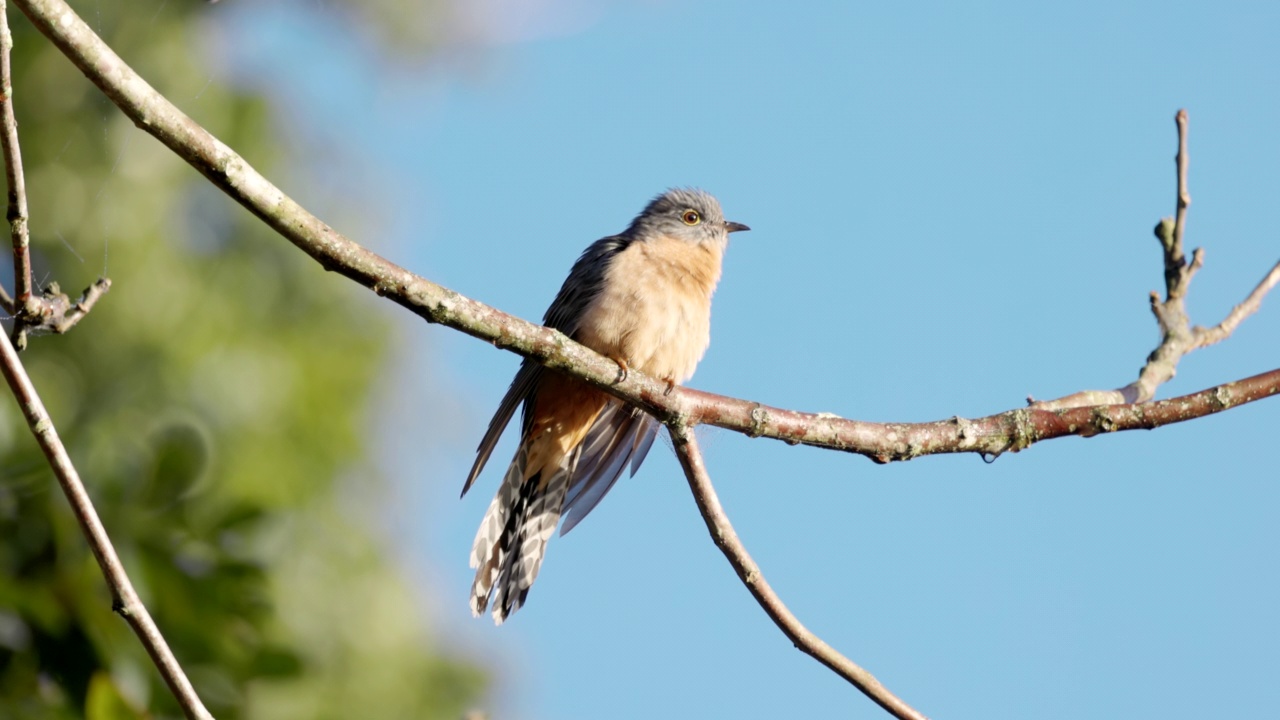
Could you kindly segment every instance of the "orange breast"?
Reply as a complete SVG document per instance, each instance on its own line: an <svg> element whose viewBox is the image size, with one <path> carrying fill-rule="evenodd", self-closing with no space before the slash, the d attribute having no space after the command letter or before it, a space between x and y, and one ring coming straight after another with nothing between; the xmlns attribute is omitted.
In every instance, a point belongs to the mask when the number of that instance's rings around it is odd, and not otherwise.
<svg viewBox="0 0 1280 720"><path fill-rule="evenodd" d="M720 276L723 246L711 244L694 244L670 238L659 238L633 244L614 258L606 276L603 290L584 314L578 333L578 340L604 354L623 358L633 367L662 379L683 382L690 377L709 344L711 297Z"/></svg>

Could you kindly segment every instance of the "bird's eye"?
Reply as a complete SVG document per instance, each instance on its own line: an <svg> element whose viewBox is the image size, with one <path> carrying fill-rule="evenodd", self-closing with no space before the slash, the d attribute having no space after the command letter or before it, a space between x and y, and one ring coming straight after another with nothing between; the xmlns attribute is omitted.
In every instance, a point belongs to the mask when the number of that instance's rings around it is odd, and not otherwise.
<svg viewBox="0 0 1280 720"><path fill-rule="evenodd" d="M700 223L701 217L697 211L690 209L684 211L681 217L682 221L687 225L694 226Z"/></svg>

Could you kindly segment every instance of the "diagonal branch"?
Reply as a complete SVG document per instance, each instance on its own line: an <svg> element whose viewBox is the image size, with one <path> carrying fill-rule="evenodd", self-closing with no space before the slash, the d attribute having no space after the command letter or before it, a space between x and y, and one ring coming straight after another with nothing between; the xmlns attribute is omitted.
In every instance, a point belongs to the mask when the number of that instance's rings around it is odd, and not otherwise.
<svg viewBox="0 0 1280 720"><path fill-rule="evenodd" d="M744 580L783 630L798 643L812 636L781 607L740 545L720 512L703 467L688 428L706 422L750 435L862 454L882 463L937 453L974 452L990 455L1019 450L1044 439L1160 426L1207 415L1280 393L1280 369L1172 400L1134 405L1105 404L1151 398L1119 392L1092 406L1042 404L971 421L957 417L932 423L882 424L846 420L827 413L802 413L691 390L668 391L666 385L633 371L619 383L616 364L559 333L506 314L411 273L342 236L292 200L244 160L153 89L94 34L63 0L13 0L44 34L133 121L176 153L223 191L328 270L342 274L433 323L443 324L585 381L653 414L679 434L676 445L709 528ZM1180 250L1188 196L1185 191L1185 114L1180 114L1179 208L1165 245L1167 300L1181 306L1185 286L1201 263L1199 252L1188 266ZM815 656L883 704L893 695L869 690L875 681L825 645L809 644ZM1166 334L1176 335L1177 318L1152 304ZM1254 309L1274 280L1260 284Z"/></svg>
<svg viewBox="0 0 1280 720"><path fill-rule="evenodd" d="M328 270L342 274L433 323L442 324L585 381L647 411L666 423L677 418L689 425L705 422L746 434L856 453L884 462L937 453L972 452L992 454L1021 449L1034 442L1055 437L1154 427L1199 417L1270 396L1280 390L1280 370L1172 400L1143 406L1114 405L1053 410L1043 407L1022 408L974 421L954 418L933 423L881 424L846 420L827 413L802 413L681 388L667 394L665 384L633 370L619 383L616 364L562 334L502 312L414 274L355 243L328 226L282 192L243 159L152 88L92 31L63 0L13 0L43 33L136 124L158 139L235 200Z"/></svg>
<svg viewBox="0 0 1280 720"><path fill-rule="evenodd" d="M798 649L814 658L843 678L892 715L903 720L925 720L925 716L908 705L881 684L872 674L837 651L805 627L790 611L774 591L738 537L720 503L711 481L692 429L677 421L668 424L676 454L688 480L692 493L713 540L756 600L769 617Z"/></svg>
<svg viewBox="0 0 1280 720"><path fill-rule="evenodd" d="M151 617L139 598L98 516L90 498L45 408L8 337L0 332L0 367L36 439L47 459L89 544L113 595L113 609L125 618L147 651L189 719L194 720L212 720L212 716L204 707Z"/></svg>

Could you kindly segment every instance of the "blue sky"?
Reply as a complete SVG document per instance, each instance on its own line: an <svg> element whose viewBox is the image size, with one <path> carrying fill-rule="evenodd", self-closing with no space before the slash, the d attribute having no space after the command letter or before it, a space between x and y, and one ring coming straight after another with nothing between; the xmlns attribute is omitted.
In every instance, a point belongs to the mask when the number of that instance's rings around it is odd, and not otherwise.
<svg viewBox="0 0 1280 720"><path fill-rule="evenodd" d="M713 344L691 385L787 407L884 422L982 416L1041 398L1129 383L1158 338L1145 295L1161 286L1160 254L1150 228L1174 209L1174 111L1185 106L1192 116L1189 245L1207 248L1188 303L1195 323L1216 324L1280 256L1274 217L1280 190L1280 7L1273 3L1021 2L935 3L546 2L510 22L515 5L490 1L472 20L488 40L424 64L401 64L306 5L227 7L209 52L277 97L302 138L290 151L315 188L355 183L380 202L324 218L395 261L465 294L530 319L539 318L577 255L593 239L619 231L655 192L681 184L707 188L752 232L734 237L713 310ZM931 457L895 466L713 430L702 433L709 468L737 529L775 588L806 624L927 715L950 718L1204 717L1259 713L1280 703L1277 487L1274 452L1280 400L1153 432L1053 441L985 465L977 456ZM881 717L881 711L789 644L752 601L708 538L671 451L662 446L571 535L554 540L529 604L504 627L468 617L469 545L501 472L494 466L463 503L456 498L475 445L519 360L451 331L425 326L388 305L403 329L395 382L377 412L395 498L386 523L424 589L427 620L456 649L495 665L494 718ZM1273 369L1280 361L1280 298L1273 298L1229 342L1188 356L1162 398ZM338 145L321 163L304 148Z"/></svg>

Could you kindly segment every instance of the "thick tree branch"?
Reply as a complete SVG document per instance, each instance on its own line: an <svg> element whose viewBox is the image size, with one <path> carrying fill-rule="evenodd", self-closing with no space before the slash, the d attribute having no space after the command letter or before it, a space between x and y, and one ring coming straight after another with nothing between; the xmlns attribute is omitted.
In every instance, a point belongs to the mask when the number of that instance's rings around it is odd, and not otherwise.
<svg viewBox="0 0 1280 720"><path fill-rule="evenodd" d="M53 470L113 595L113 609L125 618L149 654L186 714L192 720L212 720L212 716L204 707L135 590L104 528L88 494L58 435L54 425L8 338L0 332L0 367L39 445Z"/></svg>
<svg viewBox="0 0 1280 720"><path fill-rule="evenodd" d="M1150 293L1150 305L1161 332L1161 342L1149 356L1136 381L1116 390L1091 390L1048 401L1029 401L1030 405L1039 409L1054 410L1090 405L1140 403L1153 400L1157 388L1174 377L1181 358L1191 351L1219 342L1228 337L1245 318L1259 308L1263 298L1280 279L1280 262L1276 265L1242 303L1236 306L1220 324L1212 328L1191 327L1185 300L1192 278L1204 264L1203 248L1196 249L1188 263L1183 248L1187 213L1191 200L1188 188L1188 114L1180 109L1175 116L1178 135L1178 150L1175 157L1176 175L1175 216L1160 220L1154 231L1162 246L1165 284L1165 300L1155 292Z"/></svg>
<svg viewBox="0 0 1280 720"><path fill-rule="evenodd" d="M1175 399L1140 407L1117 405L1051 410L1041 407L1023 408L977 420L956 418L932 423L882 424L846 420L827 413L801 413L682 388L666 394L666 385L634 370L618 383L617 364L559 333L515 317L419 277L351 241L302 208L236 154L153 89L112 51L62 0L13 0L42 32L140 127L157 138L234 199L330 271L338 272L388 298L431 322L443 324L588 382L642 408L666 423L678 419L685 424L709 423L750 435L862 454L880 462L908 459L927 454L965 452L992 454L1021 449L1037 441L1055 437L1154 427L1206 415L1275 394L1280 385L1280 370Z"/></svg>
<svg viewBox="0 0 1280 720"><path fill-rule="evenodd" d="M713 540L756 600L777 626L798 649L814 658L846 680L895 717L905 720L925 720L925 716L912 708L882 685L873 675L840 653L806 628L789 610L764 577L760 569L742 544L722 507L712 484L692 429L676 420L668 424L677 456L685 474L696 502Z"/></svg>
<svg viewBox="0 0 1280 720"><path fill-rule="evenodd" d="M666 385L634 371L618 383L616 364L555 331L518 319L415 275L347 239L293 201L246 162L153 89L94 34L63 0L13 0L45 35L137 125L161 141L239 203L327 269L339 273L387 297L430 322L443 324L588 382L646 410L673 428L677 449L711 533L753 593L787 635L809 652L901 717L920 717L881 688L875 680L811 635L782 607L734 536L715 499L689 430L703 422L749 434L862 454L880 462L910 459L924 454L966 452L996 455L1055 437L1157 427L1214 413L1280 392L1280 369L1180 398L1138 405L1109 404L1115 400L1150 399L1155 387L1090 396L1091 407L1076 403L1044 404L974 420L957 417L932 423L880 424L846 420L827 413L801 413L691 390L667 391ZM1185 189L1185 115L1180 113L1179 210L1163 243L1165 248L1167 299L1152 305L1166 337L1180 337L1186 321L1182 300L1188 282L1202 261L1198 251L1188 266L1180 248L1188 198ZM1243 306L1219 327L1227 334L1253 309L1276 280L1265 281Z"/></svg>
<svg viewBox="0 0 1280 720"><path fill-rule="evenodd" d="M1102 433L1153 428L1203 417L1280 393L1280 368L1265 373L1184 396L1143 404L1086 406L1049 411L1030 406L976 419L954 418L924 423L874 423L845 419L829 413L802 413L693 390L679 392L681 405L675 416L691 424L705 423L759 437L769 437L787 442L861 454L877 462L903 461L926 455L973 452L988 456L1019 451L1037 442L1067 436L1091 437ZM657 413L659 418L669 422L671 417L664 408Z"/></svg>

